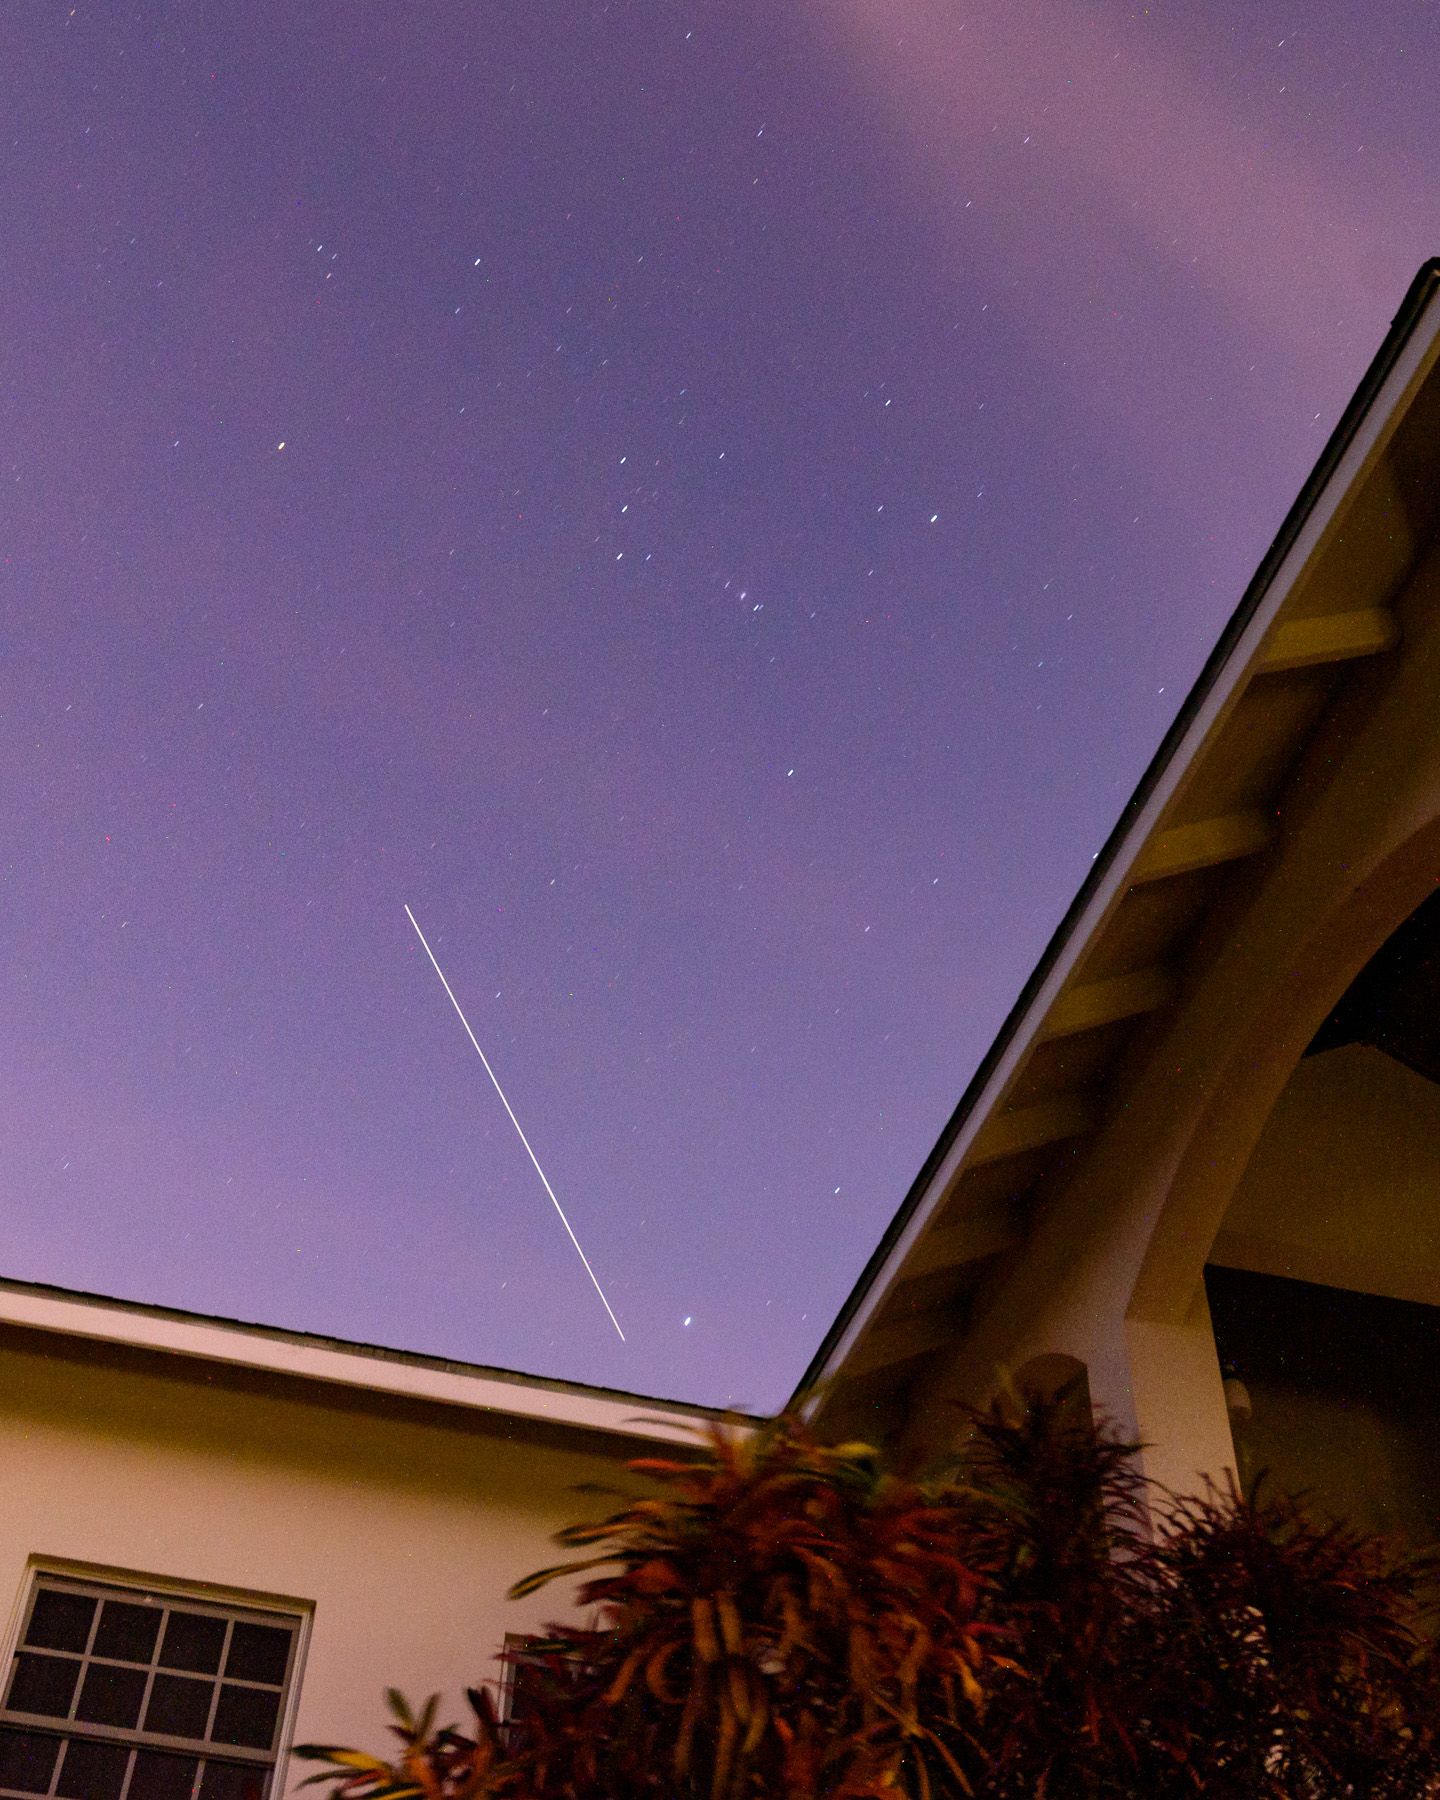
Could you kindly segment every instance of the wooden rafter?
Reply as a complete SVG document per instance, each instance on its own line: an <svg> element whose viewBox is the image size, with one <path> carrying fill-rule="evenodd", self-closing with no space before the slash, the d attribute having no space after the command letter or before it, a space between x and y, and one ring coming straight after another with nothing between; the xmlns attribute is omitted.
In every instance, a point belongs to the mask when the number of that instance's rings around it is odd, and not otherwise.
<svg viewBox="0 0 1440 1800"><path fill-rule="evenodd" d="M1088 1130L1092 1122L1091 1108L1080 1096L1067 1094L998 1114L981 1128L966 1160L971 1166L1015 1155L1078 1135Z"/></svg>
<svg viewBox="0 0 1440 1800"><path fill-rule="evenodd" d="M1021 1240L1023 1225L1020 1209L1013 1201L1006 1200L972 1208L953 1222L933 1227L908 1255L904 1265L905 1280L921 1278L977 1261L1015 1246Z"/></svg>
<svg viewBox="0 0 1440 1800"><path fill-rule="evenodd" d="M1164 968L1149 967L1093 981L1075 984L1062 994L1045 1019L1041 1035L1047 1039L1070 1035L1156 1010L1167 1002L1173 991L1173 979Z"/></svg>
<svg viewBox="0 0 1440 1800"><path fill-rule="evenodd" d="M1395 616L1384 608L1370 608L1283 621L1277 625L1261 652L1260 672L1266 674L1314 665L1374 655L1389 649L1398 642L1399 632Z"/></svg>
<svg viewBox="0 0 1440 1800"><path fill-rule="evenodd" d="M930 1311L889 1323L877 1323L864 1337L846 1360L844 1371L846 1380L853 1380L920 1355L931 1353L954 1341L961 1331L960 1321L950 1313Z"/></svg>
<svg viewBox="0 0 1440 1800"><path fill-rule="evenodd" d="M1267 846L1273 834L1272 821L1259 809L1249 809L1175 826L1158 833L1144 849L1133 872L1132 881L1139 884L1184 874L1254 854Z"/></svg>

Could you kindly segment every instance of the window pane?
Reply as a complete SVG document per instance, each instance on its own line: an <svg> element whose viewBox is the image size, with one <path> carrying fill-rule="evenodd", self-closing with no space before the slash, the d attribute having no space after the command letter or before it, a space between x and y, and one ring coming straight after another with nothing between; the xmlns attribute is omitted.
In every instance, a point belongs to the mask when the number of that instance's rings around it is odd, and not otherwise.
<svg viewBox="0 0 1440 1800"><path fill-rule="evenodd" d="M199 1766L197 1758L141 1749L136 1755L126 1800L189 1800L194 1791Z"/></svg>
<svg viewBox="0 0 1440 1800"><path fill-rule="evenodd" d="M42 1587L37 1594L25 1640L28 1645L78 1652L85 1650L96 1603L91 1596Z"/></svg>
<svg viewBox="0 0 1440 1800"><path fill-rule="evenodd" d="M137 1725L147 1677L145 1671L93 1662L87 1671L75 1711L76 1720L133 1729Z"/></svg>
<svg viewBox="0 0 1440 1800"><path fill-rule="evenodd" d="M118 1800L130 1752L127 1747L83 1739L72 1739L67 1742L56 1793L68 1800Z"/></svg>
<svg viewBox="0 0 1440 1800"><path fill-rule="evenodd" d="M226 1627L225 1619L209 1615L171 1611L167 1621L160 1659L164 1667L212 1673L218 1672Z"/></svg>
<svg viewBox="0 0 1440 1800"><path fill-rule="evenodd" d="M256 1767L209 1762L205 1766L198 1800L262 1800L270 1771Z"/></svg>
<svg viewBox="0 0 1440 1800"><path fill-rule="evenodd" d="M0 1787L38 1794L47 1793L61 1739L40 1734L6 1729L0 1731Z"/></svg>
<svg viewBox="0 0 1440 1800"><path fill-rule="evenodd" d="M226 1684L222 1686L211 1734L213 1741L268 1750L273 1739L280 1698L278 1693L263 1689L243 1688Z"/></svg>
<svg viewBox="0 0 1440 1800"><path fill-rule="evenodd" d="M162 1614L160 1607L111 1600L104 1603L93 1647L94 1655L145 1663L152 1659Z"/></svg>
<svg viewBox="0 0 1440 1800"><path fill-rule="evenodd" d="M15 1671L5 1705L12 1710L62 1718L67 1717L81 1664L67 1657L34 1655L23 1652L17 1655Z"/></svg>
<svg viewBox="0 0 1440 1800"><path fill-rule="evenodd" d="M206 1733L214 1684L208 1681L156 1673L145 1718L145 1730L170 1736L203 1739Z"/></svg>
<svg viewBox="0 0 1440 1800"><path fill-rule="evenodd" d="M231 1761L219 1746L272 1755L300 1622L286 1614L239 1617L197 1595L192 1600L125 1586L85 1593L59 1577L38 1579L0 1707L0 1796L36 1800L279 1800L281 1788L269 1763ZM39 1728L23 1728L28 1714Z"/></svg>
<svg viewBox="0 0 1440 1800"><path fill-rule="evenodd" d="M237 1621L233 1627L225 1674L241 1680L264 1682L279 1686L284 1682L292 1633L287 1629Z"/></svg>

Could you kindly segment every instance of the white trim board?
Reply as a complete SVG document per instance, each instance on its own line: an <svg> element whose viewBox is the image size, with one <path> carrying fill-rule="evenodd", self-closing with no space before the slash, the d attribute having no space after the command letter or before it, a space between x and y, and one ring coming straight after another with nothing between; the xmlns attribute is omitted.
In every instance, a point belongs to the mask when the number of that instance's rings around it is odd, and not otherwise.
<svg viewBox="0 0 1440 1800"><path fill-rule="evenodd" d="M108 1345L173 1355L239 1369L277 1374L351 1390L429 1402L627 1438L695 1444L695 1427L717 1417L711 1409L688 1410L672 1402L617 1395L480 1371L430 1365L423 1360L305 1340L267 1328L180 1315L140 1306L0 1284L0 1324Z"/></svg>

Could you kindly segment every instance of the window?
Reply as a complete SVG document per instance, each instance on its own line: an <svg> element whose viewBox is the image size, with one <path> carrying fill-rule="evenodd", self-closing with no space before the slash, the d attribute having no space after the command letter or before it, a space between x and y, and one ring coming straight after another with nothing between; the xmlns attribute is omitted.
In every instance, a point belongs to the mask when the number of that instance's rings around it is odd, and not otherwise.
<svg viewBox="0 0 1440 1800"><path fill-rule="evenodd" d="M499 1712L502 1741L512 1753L521 1747L527 1720L532 1719L546 1696L584 1679L588 1670L576 1652L551 1645L551 1640L536 1635L506 1633L499 1696Z"/></svg>
<svg viewBox="0 0 1440 1800"><path fill-rule="evenodd" d="M297 1615L222 1605L176 1593L135 1589L41 1573L34 1578L0 1708L0 1794L66 1800L267 1800L286 1697L292 1680L300 1620Z"/></svg>
<svg viewBox="0 0 1440 1800"><path fill-rule="evenodd" d="M512 1753L520 1747L525 1716L529 1710L537 1673L543 1666L543 1661L532 1652L532 1647L543 1641L534 1635L506 1633L498 1706L502 1740Z"/></svg>

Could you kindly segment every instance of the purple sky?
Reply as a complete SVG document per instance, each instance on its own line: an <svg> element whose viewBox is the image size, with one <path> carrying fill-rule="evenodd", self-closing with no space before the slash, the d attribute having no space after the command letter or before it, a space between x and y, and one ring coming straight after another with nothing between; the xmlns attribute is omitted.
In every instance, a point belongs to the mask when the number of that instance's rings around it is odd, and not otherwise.
<svg viewBox="0 0 1440 1800"><path fill-rule="evenodd" d="M8 747L0 790L3 1274L699 1401L773 1406L795 1382L1109 829L1425 256L1440 248L1439 51L1430 7L1222 0L1168 9L1052 0L491 1L65 0L4 16L0 679ZM412 904L628 1333L620 1344L404 916Z"/></svg>

